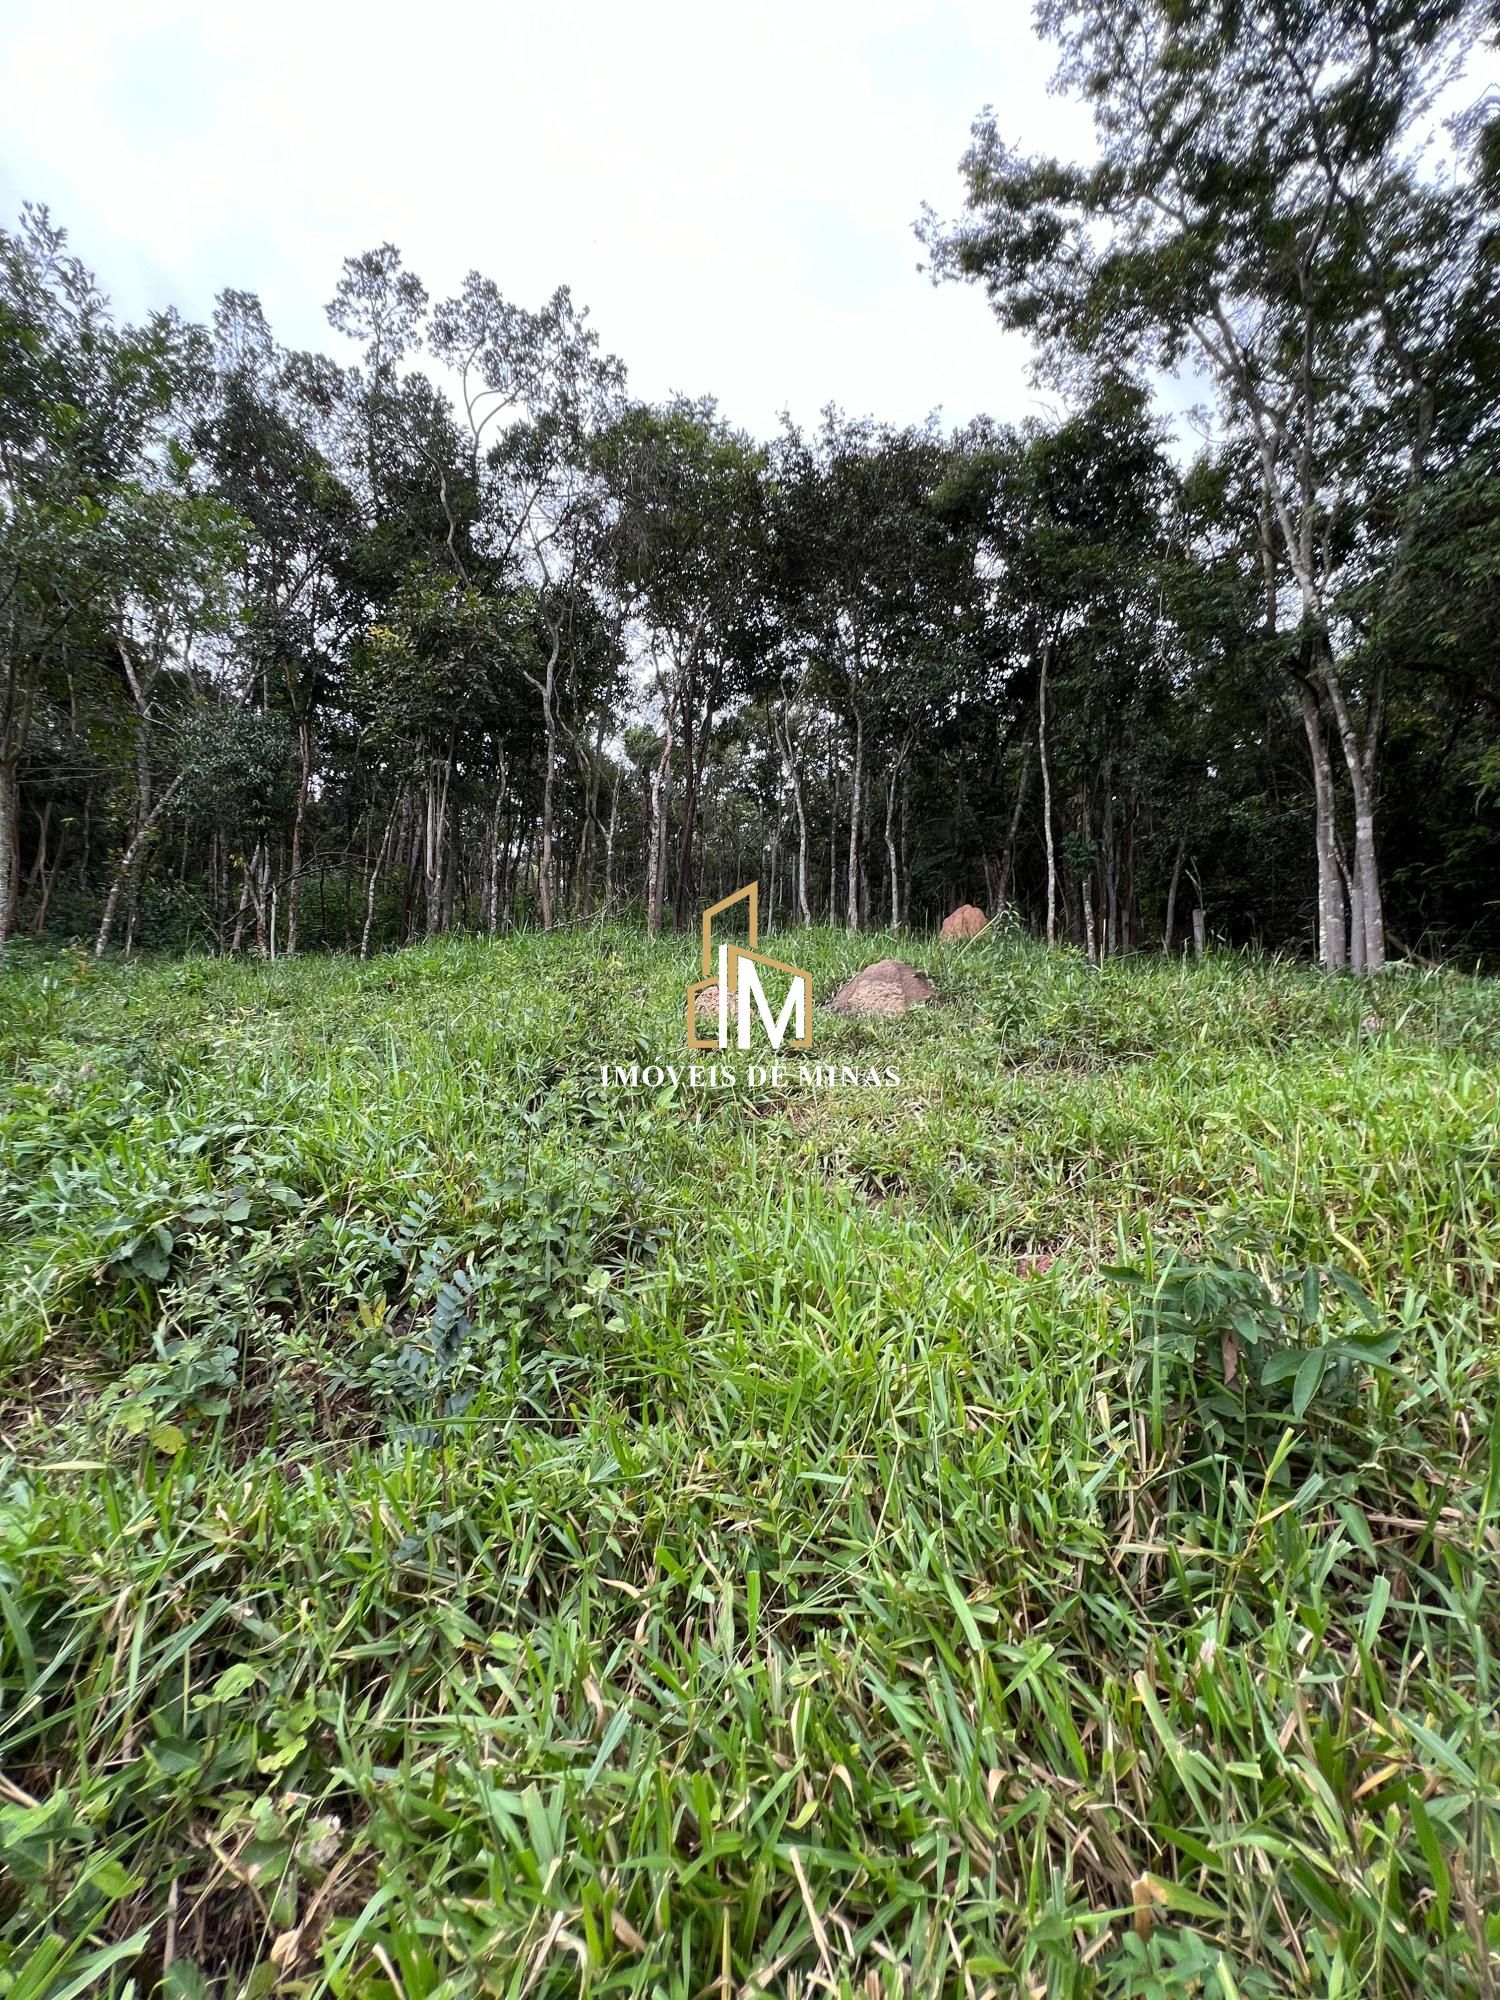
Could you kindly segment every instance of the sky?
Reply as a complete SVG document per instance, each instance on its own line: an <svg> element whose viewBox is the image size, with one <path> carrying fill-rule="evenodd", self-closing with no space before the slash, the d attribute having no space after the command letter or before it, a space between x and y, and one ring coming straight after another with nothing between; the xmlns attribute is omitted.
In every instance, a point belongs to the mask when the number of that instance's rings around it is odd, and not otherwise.
<svg viewBox="0 0 1500 2000"><path fill-rule="evenodd" d="M44 201L127 318L167 304L203 320L223 287L258 292L282 342L351 355L323 317L344 257L392 240L437 299L476 267L529 307L566 281L642 397L714 394L728 418L765 435L785 408L809 423L827 401L890 421L1016 417L1057 406L1028 382L1025 341L1000 330L974 288L929 283L912 226L924 200L946 215L961 207L960 160L975 113L993 103L1004 135L1028 147L1087 152L1087 114L1047 93L1051 53L1033 37L1028 0L758 0L732 7L661 0L573 0L568 6L441 0L416 8L333 0L260 0L241 6L122 0L3 0L0 11L0 223L12 223L24 199Z"/></svg>

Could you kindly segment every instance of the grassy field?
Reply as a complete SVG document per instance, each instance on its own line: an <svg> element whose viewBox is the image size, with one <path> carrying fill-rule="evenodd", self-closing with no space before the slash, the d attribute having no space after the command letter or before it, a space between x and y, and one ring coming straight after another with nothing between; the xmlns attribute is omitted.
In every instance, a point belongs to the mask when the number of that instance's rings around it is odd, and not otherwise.
<svg viewBox="0 0 1500 2000"><path fill-rule="evenodd" d="M417 949L377 962L92 964L19 955L0 979L0 1996L134 1994L545 1995L1493 1995L1500 1989L1500 1332L1500 985L1400 971L1369 987L1252 961L1084 963L1013 942L951 950L820 932L781 942L827 993L846 972L896 947L933 971L939 1004L899 1021L816 1020L819 1059L899 1068L899 1088L603 1089L598 1064L679 1060L694 944L615 933Z"/></svg>

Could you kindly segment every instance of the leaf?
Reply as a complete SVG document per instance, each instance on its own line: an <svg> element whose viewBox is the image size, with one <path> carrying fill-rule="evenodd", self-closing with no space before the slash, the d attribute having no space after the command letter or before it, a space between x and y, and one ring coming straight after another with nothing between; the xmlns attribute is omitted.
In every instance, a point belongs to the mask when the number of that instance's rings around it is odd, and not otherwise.
<svg viewBox="0 0 1500 2000"><path fill-rule="evenodd" d="M971 1608L951 1574L946 1569L941 1573L944 1587L970 1648L977 1654L983 1654L983 1640Z"/></svg>
<svg viewBox="0 0 1500 2000"><path fill-rule="evenodd" d="M1309 1266L1304 1272L1302 1283L1302 1310L1304 1320L1309 1324L1315 1323L1318 1316L1320 1281L1319 1273L1316 1267Z"/></svg>
<svg viewBox="0 0 1500 2000"><path fill-rule="evenodd" d="M250 1662L240 1661L230 1666L219 1675L206 1697L209 1702L219 1703L237 1700L261 1679L261 1670Z"/></svg>
<svg viewBox="0 0 1500 2000"><path fill-rule="evenodd" d="M296 1736L280 1744L276 1749L260 1758L257 1763L256 1769L265 1775L274 1775L284 1770L301 1756L306 1748L306 1736Z"/></svg>
<svg viewBox="0 0 1500 2000"><path fill-rule="evenodd" d="M1442 1853L1435 1827L1421 1800L1413 1795L1409 1805L1413 1831L1432 1878L1439 1925L1446 1925L1451 1893L1451 1877Z"/></svg>
<svg viewBox="0 0 1500 2000"><path fill-rule="evenodd" d="M1292 1413L1299 1418L1303 1415L1321 1383L1327 1362L1326 1350L1320 1347L1307 1351L1297 1369L1292 1398Z"/></svg>
<svg viewBox="0 0 1500 2000"><path fill-rule="evenodd" d="M207 2000L207 1987L202 1973L192 1959L177 1957L163 1977L163 1990L167 2000Z"/></svg>
<svg viewBox="0 0 1500 2000"><path fill-rule="evenodd" d="M1373 1650L1383 1617L1390 1601L1391 1589L1388 1578L1383 1573L1375 1578L1361 1628L1361 1640L1366 1652Z"/></svg>
<svg viewBox="0 0 1500 2000"><path fill-rule="evenodd" d="M1348 1271L1335 1267L1329 1267L1326 1274L1329 1279L1337 1288L1360 1312L1373 1328L1379 1325L1379 1316L1373 1303L1364 1290Z"/></svg>
<svg viewBox="0 0 1500 2000"><path fill-rule="evenodd" d="M1272 1386L1298 1373L1302 1365L1304 1357L1300 1350L1288 1350L1273 1355L1267 1359L1262 1372L1262 1383L1267 1386Z"/></svg>
<svg viewBox="0 0 1500 2000"><path fill-rule="evenodd" d="M141 1879L131 1874L117 1858L107 1858L88 1869L86 1879L89 1885L110 1901L117 1901L133 1893L142 1886Z"/></svg>
<svg viewBox="0 0 1500 2000"><path fill-rule="evenodd" d="M172 1456L181 1451L187 1441L186 1435L180 1427L172 1423L164 1423L155 1426L151 1432L152 1443L156 1450L164 1455Z"/></svg>

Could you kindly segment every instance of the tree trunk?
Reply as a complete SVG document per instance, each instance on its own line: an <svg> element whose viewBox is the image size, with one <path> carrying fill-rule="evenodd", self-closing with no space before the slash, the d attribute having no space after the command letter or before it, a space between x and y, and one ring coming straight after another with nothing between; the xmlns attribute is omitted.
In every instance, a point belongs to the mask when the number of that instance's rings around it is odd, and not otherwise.
<svg viewBox="0 0 1500 2000"><path fill-rule="evenodd" d="M32 920L32 936L39 939L43 936L47 912L60 870L64 851L67 843L66 823L57 840L54 858L49 869L43 876L40 887L40 895Z"/></svg>
<svg viewBox="0 0 1500 2000"><path fill-rule="evenodd" d="M613 875L615 847L618 824L618 810L622 771L617 764L612 788L611 807L605 838L605 864L602 895L602 914L607 920L611 913L613 897Z"/></svg>
<svg viewBox="0 0 1500 2000"><path fill-rule="evenodd" d="M586 776L585 810L583 836L583 850L580 866L581 879L578 902L578 915L585 921L592 915L595 882L598 821L598 802L602 776L602 749L605 719L601 713L598 722L595 741Z"/></svg>
<svg viewBox="0 0 1500 2000"><path fill-rule="evenodd" d="M368 960L373 923L375 900L378 883L402 806L404 794L399 792L385 829L379 852L369 873L366 897L366 909L360 944L360 960Z"/></svg>
<svg viewBox="0 0 1500 2000"><path fill-rule="evenodd" d="M555 772L557 757L557 728L555 712L556 668L560 652L562 626L559 622L549 624L550 652L542 679L527 676L540 695L544 722L544 770L540 853L537 874L539 912L544 931L551 931L554 923L553 876Z"/></svg>
<svg viewBox="0 0 1500 2000"><path fill-rule="evenodd" d="M1350 950L1355 969L1372 974L1384 969L1386 961L1383 902L1376 851L1373 785L1381 719L1382 693L1379 677L1372 691L1364 743L1361 747L1331 658L1324 658L1324 678L1336 719L1353 795L1355 821L1351 887L1352 920L1359 937L1359 951Z"/></svg>
<svg viewBox="0 0 1500 2000"><path fill-rule="evenodd" d="M1046 694L1050 649L1048 645L1043 648L1038 690L1038 747L1043 789L1044 824L1047 876L1047 903L1046 936L1049 946L1056 942L1057 879L1053 828L1050 773L1046 737Z"/></svg>
<svg viewBox="0 0 1500 2000"><path fill-rule="evenodd" d="M899 764L889 775L886 788L886 807L884 837L888 863L890 891L889 922L891 928L898 929L902 923L899 860L894 832L894 820L896 796L899 780Z"/></svg>
<svg viewBox="0 0 1500 2000"><path fill-rule="evenodd" d="M442 928L447 866L447 805L453 758L451 739L447 755L441 765L435 759L429 760L426 777L423 858L425 935L430 939L436 936Z"/></svg>
<svg viewBox="0 0 1500 2000"><path fill-rule="evenodd" d="M24 885L23 896L28 895L46 876L52 802L49 798L38 815L38 832L37 845L32 866Z"/></svg>
<svg viewBox="0 0 1500 2000"><path fill-rule="evenodd" d="M912 740L909 734L903 741L888 775L886 786L886 806L884 835L889 869L890 891L890 926L899 929L903 922L900 863L894 829L896 801Z"/></svg>
<svg viewBox="0 0 1500 2000"><path fill-rule="evenodd" d="M688 706L684 710L684 764L683 819L679 842L674 899L674 920L678 930L686 927L696 899L697 879L695 844L699 827L699 809L703 772L711 749L716 697L711 690L700 729Z"/></svg>
<svg viewBox="0 0 1500 2000"><path fill-rule="evenodd" d="M303 829L310 788L313 754L312 731L304 720L298 727L300 762L299 784L291 838L285 948L286 956L295 956L298 950L300 883Z"/></svg>
<svg viewBox="0 0 1500 2000"><path fill-rule="evenodd" d="M902 890L902 906L906 921L910 922L911 886L911 862L908 841L909 785L910 763L903 770L900 789L899 832L898 844L899 848Z"/></svg>
<svg viewBox="0 0 1500 2000"><path fill-rule="evenodd" d="M250 908L250 859L244 862L241 895L229 949L231 955L236 955L241 951L245 921Z"/></svg>
<svg viewBox="0 0 1500 2000"><path fill-rule="evenodd" d="M251 900L255 921L257 955L267 959L271 952L271 941L267 929L267 917L269 898L270 864L269 841L263 841L257 845L251 877Z"/></svg>
<svg viewBox="0 0 1500 2000"><path fill-rule="evenodd" d="M848 859L848 928L858 931L861 923L860 873L863 757L863 713L856 708L854 741L852 756Z"/></svg>
<svg viewBox="0 0 1500 2000"><path fill-rule="evenodd" d="M1365 972L1365 939L1362 891L1357 877L1352 877L1341 839L1335 838L1335 856L1339 877L1349 910L1349 969L1357 976Z"/></svg>
<svg viewBox="0 0 1500 2000"><path fill-rule="evenodd" d="M1307 680L1300 682L1301 707L1312 766L1315 804L1315 843L1318 897L1318 960L1326 970L1341 970L1349 963L1344 898L1335 848L1335 807L1331 759L1316 692Z"/></svg>
<svg viewBox="0 0 1500 2000"><path fill-rule="evenodd" d="M803 925L811 925L812 919L808 891L808 827L802 775L794 749L788 708L783 706L781 721L786 763L798 833L796 872L796 894L799 919Z"/></svg>
<svg viewBox="0 0 1500 2000"><path fill-rule="evenodd" d="M139 866L144 857L144 846L138 837L140 832L153 822L151 765L150 760L151 716L147 697L132 672L130 683L138 708L135 754L137 790L136 834L129 844L129 850L137 859L125 880L127 919L126 926L125 953L127 957L132 953L138 924L140 893Z"/></svg>
<svg viewBox="0 0 1500 2000"><path fill-rule="evenodd" d="M505 801L505 767L503 759L487 832L484 901L484 919L487 935L493 938L498 932L499 924L502 869L500 847L502 819Z"/></svg>
<svg viewBox="0 0 1500 2000"><path fill-rule="evenodd" d="M647 892L647 934L654 937L660 935L665 889L665 851L666 845L665 800L668 768L673 746L672 722L668 713L661 754L650 781L648 812Z"/></svg>
<svg viewBox="0 0 1500 2000"><path fill-rule="evenodd" d="M1032 745L1028 737L1023 756L1016 794L998 875L995 916L1000 915L1007 906L1013 870L1015 850L1030 776Z"/></svg>
<svg viewBox="0 0 1500 2000"><path fill-rule="evenodd" d="M1163 953L1169 956L1172 950L1177 896L1186 853L1186 834L1180 836L1171 874L1166 909L1163 944Z"/></svg>
<svg viewBox="0 0 1500 2000"><path fill-rule="evenodd" d="M1118 955L1120 947L1118 855L1118 845L1115 835L1115 822L1112 759L1106 765L1106 778L1102 813L1101 868L1105 901L1105 918L1102 943L1104 957Z"/></svg>
<svg viewBox="0 0 1500 2000"><path fill-rule="evenodd" d="M140 855L156 823L181 785L183 779L180 774L159 797L127 846L117 865L107 898L95 944L95 957L102 957L108 948L111 933L121 894L132 877Z"/></svg>
<svg viewBox="0 0 1500 2000"><path fill-rule="evenodd" d="M0 963L4 958L7 942L14 928L19 901L19 835L20 805L18 756L0 758Z"/></svg>

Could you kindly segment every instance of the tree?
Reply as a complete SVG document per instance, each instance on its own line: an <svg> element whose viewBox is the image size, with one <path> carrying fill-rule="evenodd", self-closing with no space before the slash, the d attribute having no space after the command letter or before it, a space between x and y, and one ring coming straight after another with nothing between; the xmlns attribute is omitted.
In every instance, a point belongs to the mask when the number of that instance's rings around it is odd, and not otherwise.
<svg viewBox="0 0 1500 2000"><path fill-rule="evenodd" d="M869 911L862 870L867 827L867 752L884 746L891 786L898 784L910 749L910 726L921 710L913 698L918 660L939 646L964 595L964 550L941 526L931 502L947 468L947 451L932 427L902 430L851 420L830 407L818 433L810 439L788 422L774 460L778 572L785 617L806 657L817 663L822 684L843 711L849 746L849 786L844 907L849 928L859 929Z"/></svg>
<svg viewBox="0 0 1500 2000"><path fill-rule="evenodd" d="M129 554L142 538L143 477L188 363L186 330L172 316L160 314L141 329L115 329L94 280L66 250L66 238L42 208L26 207L17 232L0 232L0 957L14 925L19 893L20 770L28 745L47 712L66 712L80 672L94 672L109 640L109 607L127 594Z"/></svg>
<svg viewBox="0 0 1500 2000"><path fill-rule="evenodd" d="M1385 660L1360 642L1348 601L1373 578L1388 603L1402 590L1448 362L1460 331L1494 285L1493 260L1477 253L1487 224L1477 176L1435 177L1420 157L1435 103L1481 17L1471 0L1342 0L1332 7L1303 0L1185 10L1162 0L1127 7L1116 0L1049 0L1039 18L1063 52L1058 81L1093 103L1100 157L1089 167L1015 154L986 114L965 160L970 217L949 230L928 216L924 231L940 273L981 280L1004 324L1031 330L1058 367L1071 352L1173 370L1192 354L1212 375L1227 427L1245 433L1258 463L1270 591L1293 608L1286 667L1298 684L1314 775L1322 962L1338 966L1346 957L1324 705L1344 757L1355 822L1348 897L1355 965L1378 970L1385 952L1374 808L1385 694Z"/></svg>
<svg viewBox="0 0 1500 2000"><path fill-rule="evenodd" d="M642 631L663 726L657 768L650 782L651 843L656 862L648 868L648 928L658 927L667 891L666 782L674 750L681 744L684 768L677 862L670 896L678 929L690 923L697 904L697 847L704 776L715 751L715 726L727 706L745 696L758 659L769 647L766 595L765 453L746 436L723 423L712 402L679 399L660 407L633 405L597 440L596 459L609 496L608 556L612 583L627 617Z"/></svg>
<svg viewBox="0 0 1500 2000"><path fill-rule="evenodd" d="M590 465L590 442L609 422L623 389L624 367L600 349L598 337L563 286L535 314L506 300L494 282L471 271L460 294L435 310L431 328L432 351L457 374L468 431L468 472L475 495L474 549L493 579L517 572L531 585L549 639L544 661L525 675L540 702L545 740L538 889L543 928L550 929L555 921L556 791L560 740L577 740L559 711L559 677L564 644L577 625L576 609L597 535L599 496ZM445 486L450 550L457 554L456 519Z"/></svg>

